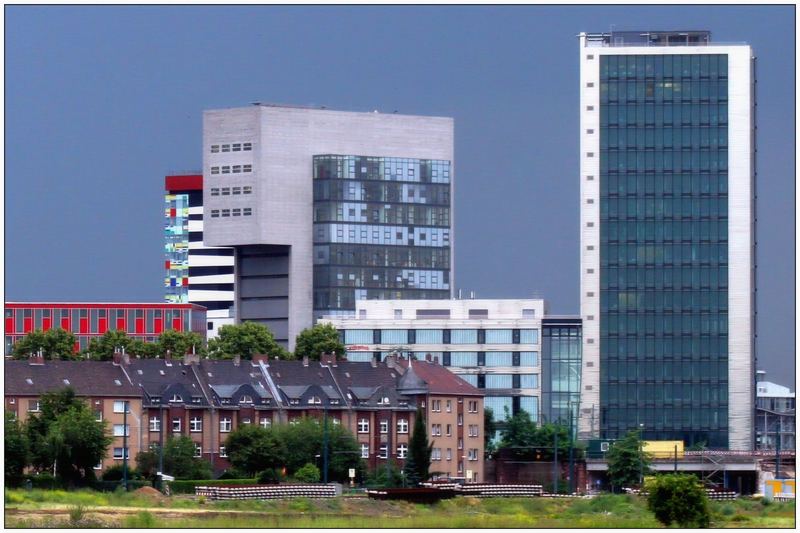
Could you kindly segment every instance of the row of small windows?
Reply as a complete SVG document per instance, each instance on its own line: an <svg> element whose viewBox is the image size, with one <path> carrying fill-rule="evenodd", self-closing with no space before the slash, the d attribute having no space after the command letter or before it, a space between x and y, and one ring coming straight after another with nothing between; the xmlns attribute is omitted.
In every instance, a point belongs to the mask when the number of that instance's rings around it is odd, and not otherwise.
<svg viewBox="0 0 800 533"><path fill-rule="evenodd" d="M626 358L630 360L658 360L660 364L665 364L669 360L682 360L680 364L694 364L690 359L697 361L702 357L714 360L728 357L728 336L723 334L713 336L685 335L678 337L664 337L644 336L635 331L631 336L617 336L601 334L600 353L601 361L611 358ZM646 321L642 327L647 327Z"/></svg>
<svg viewBox="0 0 800 533"><path fill-rule="evenodd" d="M227 217L248 216L252 216L252 208L247 207L245 208L219 209L211 209L211 218Z"/></svg>
<svg viewBox="0 0 800 533"><path fill-rule="evenodd" d="M538 367L540 364L538 352L422 352L405 351L399 352L401 356L418 360L425 360L429 358L443 366L464 368L471 367ZM380 352L346 351L348 361L359 362L369 362L373 357L377 361L382 361L395 352ZM460 375L461 378L475 385L473 378L468 375Z"/></svg>
<svg viewBox="0 0 800 533"><path fill-rule="evenodd" d="M632 195L643 196L657 195L672 196L684 195L682 196L728 195L728 177L726 173L701 173L695 174L687 173L683 174L661 173L634 173L622 174L611 173L603 176L600 185L600 196Z"/></svg>
<svg viewBox="0 0 800 533"><path fill-rule="evenodd" d="M210 153L219 153L247 151L252 151L252 143L248 142L244 143L220 144L214 144L210 146Z"/></svg>
<svg viewBox="0 0 800 533"><path fill-rule="evenodd" d="M651 78L658 80L665 78L711 79L728 77L728 57L724 54L697 54L659 55L603 55L600 59L600 76L601 80L620 78L646 79Z"/></svg>
<svg viewBox="0 0 800 533"><path fill-rule="evenodd" d="M602 105L611 102L639 102L643 101L659 103L669 101L715 102L728 99L728 80L706 81L641 81L601 82L600 87L600 100Z"/></svg>
<svg viewBox="0 0 800 533"><path fill-rule="evenodd" d="M539 344L539 329L413 329L409 330L401 329L357 329L344 330L343 339L344 344Z"/></svg>
<svg viewBox="0 0 800 533"><path fill-rule="evenodd" d="M671 198L661 199L628 197L629 198L610 198L601 200L601 220L612 216L621 218L656 219L693 219L728 218L728 201L727 197L683 198ZM628 233L628 238L634 237L637 231L644 232L644 224L633 222L636 226L634 230L629 223L621 222L619 227L623 232L627 225Z"/></svg>
<svg viewBox="0 0 800 533"><path fill-rule="evenodd" d="M628 150L667 149L675 147L698 149L715 149L727 147L728 143L728 132L727 127L698 126L692 127L619 127L613 125L601 128L600 146L601 150L611 149Z"/></svg>
<svg viewBox="0 0 800 533"><path fill-rule="evenodd" d="M686 150L640 151L636 150L618 151L610 150L604 151L600 160L600 169L602 173L613 172L637 172L641 173L650 172L728 172L728 149L710 150Z"/></svg>
<svg viewBox="0 0 800 533"><path fill-rule="evenodd" d="M225 174L229 174L248 173L252 172L252 164L247 164L243 165L230 165L214 166L210 167L211 175Z"/></svg>
<svg viewBox="0 0 800 533"><path fill-rule="evenodd" d="M728 425L728 408L713 408L699 407L690 409L677 407L675 408L662 407L649 409L633 408L608 408L603 420L610 427L639 427L638 424L642 424L648 429L657 431L674 428L678 430L697 429L726 429ZM703 440L711 441L712 431L703 434ZM684 406L691 404L687 401L683 401ZM713 445L709 441L709 446L716 447L720 444ZM683 436L676 440L684 440Z"/></svg>
<svg viewBox="0 0 800 533"><path fill-rule="evenodd" d="M600 108L600 123L601 127L618 125L623 126L654 126L658 127L671 125L702 126L716 126L728 124L728 105L724 103L696 103L666 104L639 103L637 104L606 104Z"/></svg>
<svg viewBox="0 0 800 533"><path fill-rule="evenodd" d="M450 243L450 229L433 227L379 226L355 223L357 224L316 224L314 239L314 243L336 243L417 246L448 247Z"/></svg>
<svg viewBox="0 0 800 533"><path fill-rule="evenodd" d="M224 196L233 195L248 194L252 194L252 186L243 186L239 187L233 187L211 188L210 191L211 196Z"/></svg>
<svg viewBox="0 0 800 533"><path fill-rule="evenodd" d="M657 222L653 221L636 223L644 225L644 242L692 242L697 243L704 242L724 242L728 240L728 223L726 219L716 220L693 220L672 221L662 220ZM635 247L627 246L623 244L617 245L608 244L611 259L618 257L620 262L635 262L640 253ZM617 220L624 219L625 215L609 212L608 220ZM620 246L620 248L611 248L611 246ZM630 214L628 218L634 218ZM637 238L637 242L641 242L641 240ZM604 237L603 242L607 241Z"/></svg>
<svg viewBox="0 0 800 533"><path fill-rule="evenodd" d="M688 335L713 336L728 334L728 317L726 313L701 313L697 311L688 311L680 314L668 315L644 314L640 312L635 312L628 314L604 313L604 319L601 323L601 334L609 334L626 335L630 334L649 335Z"/></svg>
<svg viewBox="0 0 800 533"><path fill-rule="evenodd" d="M645 386L646 382L657 383L676 381L695 381L695 389L700 389L699 381L722 381L724 387L728 374L728 360L682 361L629 361L613 359L607 359L601 367L601 381L638 381L641 386ZM699 401L707 401L715 395L707 391L700 390L696 393ZM645 388L660 388L654 386ZM665 389L670 387L660 387Z"/></svg>

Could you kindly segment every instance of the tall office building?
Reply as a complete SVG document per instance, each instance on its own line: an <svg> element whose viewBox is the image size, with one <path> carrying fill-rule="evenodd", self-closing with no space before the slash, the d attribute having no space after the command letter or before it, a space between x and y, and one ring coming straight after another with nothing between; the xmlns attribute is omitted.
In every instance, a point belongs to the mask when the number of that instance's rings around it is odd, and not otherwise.
<svg viewBox="0 0 800 533"><path fill-rule="evenodd" d="M220 326L234 323L233 249L205 246L203 240L203 176L198 174L166 176L165 181L165 301L172 303L193 303L201 305L207 309L207 331L209 339L215 337ZM211 195L242 194L242 188L221 187L210 190Z"/></svg>
<svg viewBox="0 0 800 533"><path fill-rule="evenodd" d="M687 445L705 442L710 448L753 449L755 301L755 137L754 58L748 44L713 44L708 31L682 32L618 32L580 35L581 314L583 319L583 377L579 431L584 438L614 438L636 429L647 439L683 440Z"/></svg>
<svg viewBox="0 0 800 533"><path fill-rule="evenodd" d="M235 248L235 301L238 321L257 321L270 327L278 341L292 349L297 333L312 325L315 315L353 315L356 300L371 298L450 298L452 284L453 218L451 206L453 171L453 119L394 114L345 112L322 109L257 104L249 107L204 112L203 159L205 214L204 240L210 246L229 246ZM225 188L247 190L249 194L212 196L212 190Z"/></svg>

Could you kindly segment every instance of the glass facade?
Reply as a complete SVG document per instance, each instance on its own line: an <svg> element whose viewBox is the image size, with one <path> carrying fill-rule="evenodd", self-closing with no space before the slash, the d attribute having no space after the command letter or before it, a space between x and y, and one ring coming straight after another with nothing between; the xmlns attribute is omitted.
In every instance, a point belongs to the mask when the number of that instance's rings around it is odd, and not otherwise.
<svg viewBox="0 0 800 533"><path fill-rule="evenodd" d="M550 321L543 319L542 330L543 339L542 346L542 383L543 415L549 421L566 424L570 424L570 411L572 418L573 429L577 432L577 419L580 397L582 354L582 327L580 318Z"/></svg>
<svg viewBox="0 0 800 533"><path fill-rule="evenodd" d="M728 175L728 77L727 54L689 54L681 55L600 55L600 438L616 438L641 427L646 440L684 440L687 446L704 441L709 447L725 448L728 444Z"/></svg>
<svg viewBox="0 0 800 533"><path fill-rule="evenodd" d="M450 297L450 224L451 216L450 161L347 155L322 155L314 157L314 316L352 314L358 299L446 299Z"/></svg>
<svg viewBox="0 0 800 533"><path fill-rule="evenodd" d="M165 194L165 266L166 270L165 285L165 300L170 303L188 303L189 269L189 213L190 201L189 194Z"/></svg>

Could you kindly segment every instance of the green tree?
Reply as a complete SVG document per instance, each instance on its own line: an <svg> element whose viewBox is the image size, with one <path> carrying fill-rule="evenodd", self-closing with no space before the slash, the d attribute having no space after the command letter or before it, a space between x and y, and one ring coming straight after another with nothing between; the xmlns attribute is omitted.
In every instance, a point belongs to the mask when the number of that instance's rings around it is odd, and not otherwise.
<svg viewBox="0 0 800 533"><path fill-rule="evenodd" d="M656 518L666 526L674 524L682 528L702 528L709 527L711 514L707 496L703 487L696 477L690 474L668 474L658 476L652 481L647 483L648 497L648 508L652 511Z"/></svg>
<svg viewBox="0 0 800 533"><path fill-rule="evenodd" d="M42 395L39 401L39 414L31 415L24 426L30 446L31 456L31 464L36 470L52 472L54 459L53 452L48 448L47 438L50 431L50 427L60 415L68 411L72 408L86 408L85 404L75 396L74 390L70 386L65 388Z"/></svg>
<svg viewBox="0 0 800 533"><path fill-rule="evenodd" d="M491 454L496 450L497 446L493 439L494 439L497 428L497 425L494 419L494 414L492 408L488 407L484 407L484 449L486 454Z"/></svg>
<svg viewBox="0 0 800 533"><path fill-rule="evenodd" d="M225 447L231 464L251 477L265 470L281 467L285 462L287 451L283 443L279 438L277 432L254 425L250 424L240 426L229 435L225 443Z"/></svg>
<svg viewBox="0 0 800 533"><path fill-rule="evenodd" d="M88 349L86 350L92 359L104 361L111 360L116 349L125 349L129 354L131 345L133 341L124 331L112 329L105 332L102 336L90 339Z"/></svg>
<svg viewBox="0 0 800 533"><path fill-rule="evenodd" d="M407 479L405 478L410 459L407 459L404 469L402 471L393 460L389 459L388 469L386 465L378 465L376 468L369 471L364 480L364 484L369 487L382 488L397 488L409 483Z"/></svg>
<svg viewBox="0 0 800 533"><path fill-rule="evenodd" d="M297 481L305 483L318 483L320 480L320 471L318 467L311 463L308 463L296 471L294 476Z"/></svg>
<svg viewBox="0 0 800 533"><path fill-rule="evenodd" d="M173 358L181 358L185 354L194 348L195 354L204 355L206 350L202 337L198 334L194 332L190 332L173 330L166 330L160 335L156 345L156 352L162 357L166 354L168 349Z"/></svg>
<svg viewBox="0 0 800 533"><path fill-rule="evenodd" d="M306 417L289 424L274 425L270 430L275 432L279 441L283 443L286 450L285 464L288 475L292 475L304 465L309 462L322 464L324 429L323 420L310 417ZM353 467L358 471L363 470L358 445L353 435L341 425L334 425L329 418L328 423L328 481L345 482L349 481L348 470Z"/></svg>
<svg viewBox="0 0 800 533"><path fill-rule="evenodd" d="M133 357L139 357L145 359L157 358L160 355L158 345L155 343L147 342L140 339L132 339L126 351Z"/></svg>
<svg viewBox="0 0 800 533"><path fill-rule="evenodd" d="M409 445L408 459L404 469L409 485L414 486L420 483L427 481L430 476L430 468L433 443L428 442L424 413L419 407L416 414L415 421Z"/></svg>
<svg viewBox="0 0 800 533"><path fill-rule="evenodd" d="M20 485L23 479L24 470L29 463L30 457L30 449L28 439L24 429L12 412L5 411L4 455L5 469L5 480L6 486L16 487Z"/></svg>
<svg viewBox="0 0 800 533"><path fill-rule="evenodd" d="M295 358L309 357L312 360L319 360L322 353L331 353L335 352L338 356L344 355L345 351L345 347L340 341L338 332L334 326L330 324L317 324L312 327L302 330L296 339L295 350Z"/></svg>
<svg viewBox="0 0 800 533"><path fill-rule="evenodd" d="M211 357L222 359L229 359L238 355L245 359L252 359L253 354L267 354L271 357L278 357L282 359L290 359L292 355L276 342L272 333L266 326L255 322L245 322L237 325L226 325L219 328L218 336L209 341L208 350Z"/></svg>
<svg viewBox="0 0 800 533"><path fill-rule="evenodd" d="M164 444L163 463L164 469L163 473L173 476L177 479L201 480L212 478L212 472L210 464L201 458L195 457L195 445L191 438L184 436L169 437ZM149 479L155 478L159 463L159 446L155 444L145 451L139 452L136 457L137 469L142 476Z"/></svg>
<svg viewBox="0 0 800 533"><path fill-rule="evenodd" d="M12 354L15 359L27 359L31 353L37 353L41 348L46 359L71 359L75 358L74 346L76 342L76 338L74 334L60 328L57 328L44 331L38 329L29 333L15 343Z"/></svg>
<svg viewBox="0 0 800 533"><path fill-rule="evenodd" d="M95 478L93 468L105 457L107 449L113 440L111 436L107 435L105 422L99 422L83 402L78 402L59 412L46 426L48 431L37 441L42 444L39 459L48 469L54 465L57 477L67 484L82 484Z"/></svg>
<svg viewBox="0 0 800 533"><path fill-rule="evenodd" d="M608 477L613 487L619 488L639 486L642 478L650 473L649 466L652 460L652 456L644 451L642 442L637 431L633 429L621 439L612 444L607 454L608 468Z"/></svg>

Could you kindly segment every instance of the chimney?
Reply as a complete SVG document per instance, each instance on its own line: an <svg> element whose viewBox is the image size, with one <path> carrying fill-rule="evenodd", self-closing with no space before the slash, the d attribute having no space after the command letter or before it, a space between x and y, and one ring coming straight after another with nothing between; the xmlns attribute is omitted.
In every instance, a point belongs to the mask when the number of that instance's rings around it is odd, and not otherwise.
<svg viewBox="0 0 800 533"><path fill-rule="evenodd" d="M241 356L237 354L233 358L233 362L234 366L240 366L241 362Z"/></svg>
<svg viewBox="0 0 800 533"><path fill-rule="evenodd" d="M269 355L267 354L253 354L252 357L252 362L257 364L258 363L262 361L267 364L269 360Z"/></svg>
<svg viewBox="0 0 800 533"><path fill-rule="evenodd" d="M184 356L184 364L187 365L195 364L199 364L200 358L199 354L196 354L195 351L194 346L192 346L191 350L187 350L186 354Z"/></svg>
<svg viewBox="0 0 800 533"><path fill-rule="evenodd" d="M320 360L323 366L337 366L337 360L335 351L332 353L321 353Z"/></svg>
<svg viewBox="0 0 800 533"><path fill-rule="evenodd" d="M397 364L397 355L393 353L388 355L387 355L385 359L386 366L389 368L395 368Z"/></svg>
<svg viewBox="0 0 800 533"><path fill-rule="evenodd" d="M165 355L165 360L167 361L171 361L172 359L171 350L167 349Z"/></svg>
<svg viewBox="0 0 800 533"><path fill-rule="evenodd" d="M40 348L38 352L30 354L29 361L29 365L44 365L44 358L42 349Z"/></svg>
<svg viewBox="0 0 800 533"><path fill-rule="evenodd" d="M120 365L122 361L122 355L118 347L115 347L113 355L113 364L116 365Z"/></svg>
<svg viewBox="0 0 800 533"><path fill-rule="evenodd" d="M376 368L377 366L377 361L375 356L373 355L370 362L372 368Z"/></svg>
<svg viewBox="0 0 800 533"><path fill-rule="evenodd" d="M309 360L308 356L304 356L302 360L302 362L304 367L308 367L309 365Z"/></svg>

